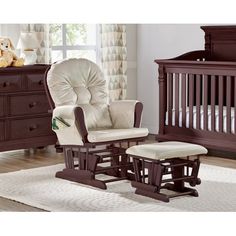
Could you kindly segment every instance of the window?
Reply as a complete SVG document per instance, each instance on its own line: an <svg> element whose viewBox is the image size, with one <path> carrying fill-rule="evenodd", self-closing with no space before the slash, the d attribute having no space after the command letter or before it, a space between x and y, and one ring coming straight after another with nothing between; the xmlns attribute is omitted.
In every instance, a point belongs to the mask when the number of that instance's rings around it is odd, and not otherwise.
<svg viewBox="0 0 236 236"><path fill-rule="evenodd" d="M50 28L52 43L52 62L60 60L64 58L69 58L73 57L80 58L86 58L95 62L97 62L97 26L94 24L50 24Z"/></svg>

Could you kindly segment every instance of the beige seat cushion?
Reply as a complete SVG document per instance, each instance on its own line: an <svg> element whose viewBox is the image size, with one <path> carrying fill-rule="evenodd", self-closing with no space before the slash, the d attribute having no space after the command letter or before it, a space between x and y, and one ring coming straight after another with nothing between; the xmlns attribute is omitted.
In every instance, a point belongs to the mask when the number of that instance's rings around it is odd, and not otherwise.
<svg viewBox="0 0 236 236"><path fill-rule="evenodd" d="M154 160L173 158L180 157L184 157L196 155L205 154L208 152L207 149L200 145L187 143L183 142L169 141L171 142L165 142L148 144L132 146L126 150L126 153L130 155L139 156L151 159L156 159Z"/></svg>
<svg viewBox="0 0 236 236"><path fill-rule="evenodd" d="M93 142L97 143L98 142L102 142L109 141L126 139L142 137L146 137L148 134L148 129L146 128L131 128L129 129L109 129L103 130L89 131L88 133L88 137L87 137L89 142Z"/></svg>

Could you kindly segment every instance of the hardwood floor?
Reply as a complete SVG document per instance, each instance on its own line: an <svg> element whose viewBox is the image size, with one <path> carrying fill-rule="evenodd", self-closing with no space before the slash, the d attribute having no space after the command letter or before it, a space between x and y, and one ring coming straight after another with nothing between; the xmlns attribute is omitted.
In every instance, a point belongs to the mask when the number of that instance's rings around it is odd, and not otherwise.
<svg viewBox="0 0 236 236"><path fill-rule="evenodd" d="M59 163L63 163L63 155L56 153L54 147L51 146L44 149L33 150L20 150L8 152L4 152L0 153L0 173L4 173L8 172L17 171L23 169L35 168L45 166L54 165ZM0 211L40 211L44 210L39 209L0 197ZM214 165L236 169L236 160L222 158L210 156L201 157L201 162L207 164Z"/></svg>

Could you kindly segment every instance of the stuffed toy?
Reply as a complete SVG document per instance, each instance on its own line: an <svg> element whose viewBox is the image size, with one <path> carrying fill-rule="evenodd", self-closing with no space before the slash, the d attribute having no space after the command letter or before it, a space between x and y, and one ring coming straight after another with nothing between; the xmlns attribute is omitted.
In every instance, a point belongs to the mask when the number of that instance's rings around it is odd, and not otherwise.
<svg viewBox="0 0 236 236"><path fill-rule="evenodd" d="M0 37L0 67L6 67L10 66L19 67L24 65L24 60L23 58L19 58L11 51L14 50L14 47L10 39L8 38L6 38Z"/></svg>

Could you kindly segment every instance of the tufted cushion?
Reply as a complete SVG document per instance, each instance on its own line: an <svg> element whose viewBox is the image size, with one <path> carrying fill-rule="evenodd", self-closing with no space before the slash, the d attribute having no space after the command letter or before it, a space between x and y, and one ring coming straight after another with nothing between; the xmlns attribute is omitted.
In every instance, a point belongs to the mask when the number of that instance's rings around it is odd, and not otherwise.
<svg viewBox="0 0 236 236"><path fill-rule="evenodd" d="M108 128L112 126L112 124L108 109L108 100L106 80L104 78L103 74L98 66L94 63L88 60L84 59L74 59L70 59L64 60L52 65L47 75L47 81L49 90L56 107L64 105L80 105L84 110L86 118L86 124L88 129L104 128Z"/></svg>

